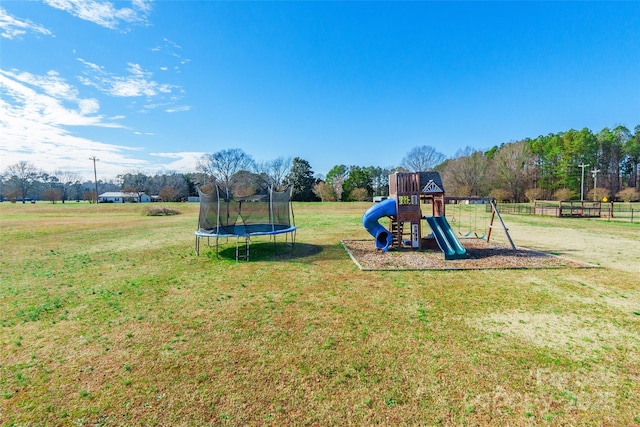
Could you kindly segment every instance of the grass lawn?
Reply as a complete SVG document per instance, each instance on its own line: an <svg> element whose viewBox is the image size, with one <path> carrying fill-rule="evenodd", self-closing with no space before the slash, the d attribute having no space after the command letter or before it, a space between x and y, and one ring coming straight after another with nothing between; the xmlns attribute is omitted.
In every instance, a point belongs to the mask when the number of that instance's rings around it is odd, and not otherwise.
<svg viewBox="0 0 640 427"><path fill-rule="evenodd" d="M168 204L182 214L173 216L144 216L148 205L24 204L0 203L0 425L298 425L640 425L640 224L504 215L515 244L601 265L598 269L439 271L359 271L340 244L340 240L370 238L360 223L367 203L294 204L298 240L292 253L276 256L268 239L257 240L251 247L251 262L235 262L235 244L222 247L220 260L210 248L193 253L198 204ZM504 239L504 233L496 230L493 239Z"/></svg>

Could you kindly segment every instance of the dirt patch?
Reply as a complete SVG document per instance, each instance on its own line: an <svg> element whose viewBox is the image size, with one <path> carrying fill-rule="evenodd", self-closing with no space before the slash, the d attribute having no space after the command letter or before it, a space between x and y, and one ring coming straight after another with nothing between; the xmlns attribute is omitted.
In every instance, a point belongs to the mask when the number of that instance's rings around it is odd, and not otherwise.
<svg viewBox="0 0 640 427"><path fill-rule="evenodd" d="M342 241L345 248L358 267L362 270L453 270L476 269L529 269L552 268L593 268L593 265L565 258L534 250L519 248L515 251L509 246L499 243L488 243L484 240L478 239L462 239L461 243L467 250L468 258L459 260L445 260L442 252L438 250L428 250L394 249L386 252L376 249L373 240L346 240Z"/></svg>
<svg viewBox="0 0 640 427"><path fill-rule="evenodd" d="M466 323L475 328L491 333L517 338L540 347L548 347L564 353L569 357L578 360L593 357L594 353L604 349L621 348L627 349L631 357L636 361L640 342L640 335L606 320L594 318L591 319L564 313L560 315L552 313L534 313L509 311L502 313L496 313L483 318L466 319Z"/></svg>

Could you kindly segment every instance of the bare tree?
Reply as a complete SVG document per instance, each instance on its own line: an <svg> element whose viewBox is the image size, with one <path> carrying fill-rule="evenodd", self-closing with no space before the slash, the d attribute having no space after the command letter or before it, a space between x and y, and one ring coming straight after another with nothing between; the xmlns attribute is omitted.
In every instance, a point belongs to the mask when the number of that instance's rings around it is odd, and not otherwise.
<svg viewBox="0 0 640 427"><path fill-rule="evenodd" d="M458 151L453 159L447 162L442 172L443 177L443 181L447 182L447 192L454 195L461 196L477 196L485 194L488 186L488 161L481 151L476 151L469 146L464 149Z"/></svg>
<svg viewBox="0 0 640 427"><path fill-rule="evenodd" d="M516 202L523 200L525 191L530 181L534 158L528 144L524 141L506 144L499 149L495 156L494 162L496 177L496 182L499 188L503 188L510 191Z"/></svg>
<svg viewBox="0 0 640 427"><path fill-rule="evenodd" d="M292 158L279 157L273 160L260 163L256 165L256 172L266 177L267 184L276 187L281 186L284 182L285 177L287 176L291 169L292 163Z"/></svg>
<svg viewBox="0 0 640 427"><path fill-rule="evenodd" d="M166 187L169 187L176 190L177 194L173 195L171 201L176 201L182 199L186 199L189 195L189 187L185 175L175 172L170 172L162 175L158 174L151 178L148 190L150 195L156 194L160 195L161 190Z"/></svg>
<svg viewBox="0 0 640 427"><path fill-rule="evenodd" d="M43 199L46 200L51 201L54 205L57 201L62 200L62 192L60 188L49 188L45 190L44 190L42 194Z"/></svg>
<svg viewBox="0 0 640 427"><path fill-rule="evenodd" d="M21 198L24 204L25 200L33 186L37 181L39 174L35 166L27 161L20 161L17 163L6 168L6 175L9 179L6 183L14 185L13 189L18 198Z"/></svg>
<svg viewBox="0 0 640 427"><path fill-rule="evenodd" d="M142 172L137 172L133 173L129 173L118 175L117 177L124 192L138 193L138 196L144 193L150 193L150 189L152 182L152 178Z"/></svg>
<svg viewBox="0 0 640 427"><path fill-rule="evenodd" d="M425 146L415 147L408 152L401 162L403 167L411 171L416 172L428 171L432 170L446 159L444 155L431 146L423 145Z"/></svg>
<svg viewBox="0 0 640 427"><path fill-rule="evenodd" d="M61 197L62 203L70 199L71 191L73 187L81 182L81 178L79 174L73 172L67 171L63 171L59 170L53 173L57 176L60 185Z"/></svg>
<svg viewBox="0 0 640 427"><path fill-rule="evenodd" d="M206 154L202 156L197 166L197 170L206 174L223 185L230 186L232 176L243 169L248 171L254 169L254 160L241 149L227 149L211 154Z"/></svg>
<svg viewBox="0 0 640 427"><path fill-rule="evenodd" d="M344 175L340 175L333 178L332 185L333 191L335 195L337 201L341 201L342 199L343 191L344 187L344 183L346 179Z"/></svg>
<svg viewBox="0 0 640 427"><path fill-rule="evenodd" d="M90 203L94 203L97 199L97 193L96 195L95 191L85 191L82 195L82 200L89 201Z"/></svg>
<svg viewBox="0 0 640 427"><path fill-rule="evenodd" d="M340 164L332 167L330 171L326 174L326 182L332 190L335 197L337 201L341 201L342 199L344 183L347 178L349 172L349 168L345 164Z"/></svg>
<svg viewBox="0 0 640 427"><path fill-rule="evenodd" d="M176 201L179 194L179 190L172 186L168 185L163 187L163 188L159 190L159 197L165 202L174 202Z"/></svg>

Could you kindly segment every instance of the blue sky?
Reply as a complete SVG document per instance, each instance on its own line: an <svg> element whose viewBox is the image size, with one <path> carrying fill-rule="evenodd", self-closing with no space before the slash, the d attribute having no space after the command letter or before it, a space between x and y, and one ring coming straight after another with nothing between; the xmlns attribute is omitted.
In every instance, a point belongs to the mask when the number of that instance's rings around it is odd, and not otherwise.
<svg viewBox="0 0 640 427"><path fill-rule="evenodd" d="M412 147L430 145L450 158L466 146L482 149L528 137L586 127L594 131L622 124L630 128L640 124L640 2L275 2L46 0L41 2L4 0L0 5L0 170L23 159L48 172L71 171L92 179L93 165L89 158L96 155L99 180L130 172L156 173L193 171L201 154L239 147L258 161L297 156L309 161L315 173L326 174L334 165L397 166Z"/></svg>

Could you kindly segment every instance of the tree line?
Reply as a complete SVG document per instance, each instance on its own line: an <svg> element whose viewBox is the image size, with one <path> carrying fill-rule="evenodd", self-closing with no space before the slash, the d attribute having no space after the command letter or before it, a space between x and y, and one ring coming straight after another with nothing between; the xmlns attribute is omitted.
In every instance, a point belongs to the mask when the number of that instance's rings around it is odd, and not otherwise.
<svg viewBox="0 0 640 427"><path fill-rule="evenodd" d="M134 193L144 193L158 195L166 201L174 201L186 199L190 193L194 191L188 174L173 173L150 176L140 173L129 173L117 176L115 180L107 181L83 181L77 173L60 171L49 173L38 170L36 166L26 161L21 161L13 165L10 165L0 177L0 200L20 201L39 200L51 201L52 203L70 201L96 201L96 187L99 195L105 192L120 191Z"/></svg>
<svg viewBox="0 0 640 427"><path fill-rule="evenodd" d="M640 181L638 175L640 159L640 124L632 132L624 126L603 129L597 134L586 128L551 134L495 146L485 152L468 148L461 150L451 159L445 161L438 167L447 186L447 193L455 195L492 196L502 200L510 200L516 202L539 199L571 200L580 199L588 200L617 199L628 201L637 200Z"/></svg>
<svg viewBox="0 0 640 427"><path fill-rule="evenodd" d="M164 201L182 201L197 194L197 187L215 182L232 189L237 195L248 194L271 187L294 186L293 199L299 201L365 201L374 196L388 196L388 175L397 171L424 171L435 170L441 173L447 194L458 196L491 196L503 201L519 202L538 199L570 200L575 199L600 200L604 197L629 201L639 199L640 125L632 131L623 126L603 129L596 133L588 129L566 131L502 144L484 151L466 147L449 159L432 147L427 145L411 148L398 166L368 166L337 164L324 176L315 174L309 162L299 157L290 158L280 157L270 161L258 162L238 147L203 155L192 173L169 173L150 175L139 173L125 173L108 182L82 181L77 174L61 171L47 174L28 162L22 161L8 167L0 177L0 197L13 201L34 199L54 202L72 200L97 200L96 185L99 194L108 191L119 191L154 195Z"/></svg>

